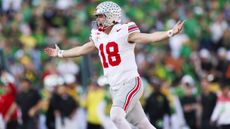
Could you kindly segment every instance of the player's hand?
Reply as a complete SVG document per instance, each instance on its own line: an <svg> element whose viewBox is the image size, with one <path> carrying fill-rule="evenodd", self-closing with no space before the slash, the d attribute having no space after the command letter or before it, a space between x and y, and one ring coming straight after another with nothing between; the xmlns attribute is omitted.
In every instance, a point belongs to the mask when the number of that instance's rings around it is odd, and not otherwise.
<svg viewBox="0 0 230 129"><path fill-rule="evenodd" d="M28 114L30 117L34 117L36 113L36 110L33 108L31 108L28 113Z"/></svg>
<svg viewBox="0 0 230 129"><path fill-rule="evenodd" d="M185 19L183 22L179 21L177 23L173 28L173 35L175 35L179 33L180 33L183 28L185 21Z"/></svg>
<svg viewBox="0 0 230 129"><path fill-rule="evenodd" d="M60 49L55 43L55 48L48 47L44 49L45 53L50 56L53 57L57 57L58 56L58 52Z"/></svg>

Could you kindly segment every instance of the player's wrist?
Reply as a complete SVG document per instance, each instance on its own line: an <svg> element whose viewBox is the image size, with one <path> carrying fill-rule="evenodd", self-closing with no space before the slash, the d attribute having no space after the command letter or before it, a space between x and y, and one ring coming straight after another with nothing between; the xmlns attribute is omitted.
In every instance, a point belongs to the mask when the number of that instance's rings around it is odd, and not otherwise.
<svg viewBox="0 0 230 129"><path fill-rule="evenodd" d="M57 52L57 57L61 58L65 57L63 56L64 50L60 50L60 48Z"/></svg>
<svg viewBox="0 0 230 129"><path fill-rule="evenodd" d="M174 33L172 28L171 30L168 30L167 33L168 37L173 37Z"/></svg>

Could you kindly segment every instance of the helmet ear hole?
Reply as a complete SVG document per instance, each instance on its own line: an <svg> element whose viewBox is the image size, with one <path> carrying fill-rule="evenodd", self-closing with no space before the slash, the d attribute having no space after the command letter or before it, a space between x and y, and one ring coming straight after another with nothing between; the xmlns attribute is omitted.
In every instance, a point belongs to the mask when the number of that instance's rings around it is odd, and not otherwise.
<svg viewBox="0 0 230 129"><path fill-rule="evenodd" d="M113 21L113 24L117 24L119 22Z"/></svg>

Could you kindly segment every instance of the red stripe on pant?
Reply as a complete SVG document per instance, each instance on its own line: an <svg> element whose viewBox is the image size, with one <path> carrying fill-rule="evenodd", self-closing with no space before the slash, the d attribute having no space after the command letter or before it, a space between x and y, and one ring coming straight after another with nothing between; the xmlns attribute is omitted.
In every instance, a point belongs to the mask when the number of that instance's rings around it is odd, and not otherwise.
<svg viewBox="0 0 230 129"><path fill-rule="evenodd" d="M138 90L140 86L140 77L137 77L137 83L135 87L129 94L127 97L127 100L124 107L124 111L126 111L128 106L129 105L131 100L135 94Z"/></svg>

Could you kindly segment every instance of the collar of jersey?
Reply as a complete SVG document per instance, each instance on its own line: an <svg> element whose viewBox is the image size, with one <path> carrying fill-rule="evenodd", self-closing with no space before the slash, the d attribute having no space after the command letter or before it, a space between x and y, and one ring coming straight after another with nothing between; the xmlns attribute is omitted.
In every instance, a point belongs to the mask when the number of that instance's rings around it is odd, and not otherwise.
<svg viewBox="0 0 230 129"><path fill-rule="evenodd" d="M109 34L105 33L106 32L99 31L100 33L104 33L103 34L108 36L114 33L115 32L117 32L117 29L121 28L121 24L115 24L112 28Z"/></svg>

